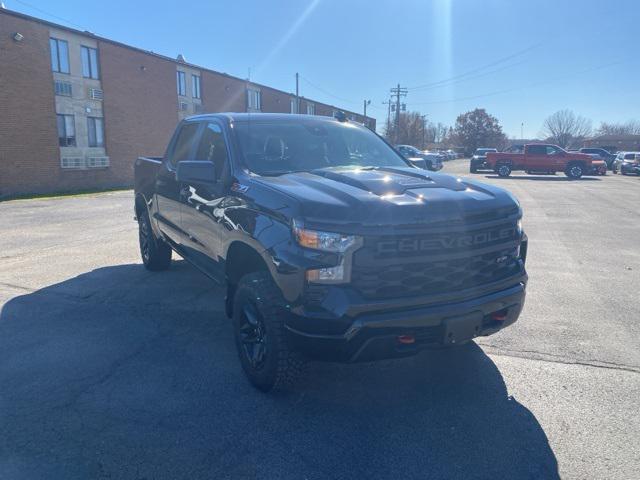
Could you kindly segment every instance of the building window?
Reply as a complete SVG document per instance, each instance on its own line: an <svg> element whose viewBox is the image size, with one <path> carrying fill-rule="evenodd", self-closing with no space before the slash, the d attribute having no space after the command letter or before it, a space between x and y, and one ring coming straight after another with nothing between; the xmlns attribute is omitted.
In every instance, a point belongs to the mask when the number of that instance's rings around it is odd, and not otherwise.
<svg viewBox="0 0 640 480"><path fill-rule="evenodd" d="M315 105L312 103L307 103L306 106L307 114L310 115L315 115Z"/></svg>
<svg viewBox="0 0 640 480"><path fill-rule="evenodd" d="M68 43L66 41L54 38L50 38L51 63L52 71L62 73L69 73Z"/></svg>
<svg viewBox="0 0 640 480"><path fill-rule="evenodd" d="M260 90L252 89L250 87L247 91L247 106L248 110L252 110L257 111L261 110L261 94Z"/></svg>
<svg viewBox="0 0 640 480"><path fill-rule="evenodd" d="M60 81L56 81L58 80L54 81L54 85L55 95L72 97L72 85L70 82Z"/></svg>
<svg viewBox="0 0 640 480"><path fill-rule="evenodd" d="M104 147L104 141L103 120L102 118L94 117L87 117L88 141L89 147Z"/></svg>
<svg viewBox="0 0 640 480"><path fill-rule="evenodd" d="M83 46L81 48L81 55L83 76L86 78L98 79L99 77L98 54L97 49Z"/></svg>
<svg viewBox="0 0 640 480"><path fill-rule="evenodd" d="M74 119L73 115L57 114L57 126L59 142L59 146L64 147L76 146L76 139Z"/></svg>
<svg viewBox="0 0 640 480"><path fill-rule="evenodd" d="M200 99L201 97L201 91L200 76L198 75L192 74L192 94L193 98Z"/></svg>
<svg viewBox="0 0 640 480"><path fill-rule="evenodd" d="M181 71L177 71L177 91L178 95L182 96L186 96L186 79L185 72Z"/></svg>

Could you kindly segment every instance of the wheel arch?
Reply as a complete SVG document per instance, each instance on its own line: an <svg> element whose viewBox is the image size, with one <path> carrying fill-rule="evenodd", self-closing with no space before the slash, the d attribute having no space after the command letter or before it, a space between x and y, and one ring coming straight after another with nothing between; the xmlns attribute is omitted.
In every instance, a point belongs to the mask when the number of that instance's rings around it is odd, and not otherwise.
<svg viewBox="0 0 640 480"><path fill-rule="evenodd" d="M231 317L233 313L233 299L237 285L240 279L247 274L262 271L271 272L264 257L253 247L244 242L239 240L235 240L228 247L225 260L225 275L227 287L227 293L225 303L225 311L228 317Z"/></svg>

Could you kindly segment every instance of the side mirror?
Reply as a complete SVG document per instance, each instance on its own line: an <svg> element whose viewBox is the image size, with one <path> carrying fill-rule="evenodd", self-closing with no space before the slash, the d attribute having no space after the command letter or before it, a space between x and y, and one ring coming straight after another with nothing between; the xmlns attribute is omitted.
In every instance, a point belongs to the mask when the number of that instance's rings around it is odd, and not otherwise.
<svg viewBox="0 0 640 480"><path fill-rule="evenodd" d="M216 172L214 163L207 161L180 161L177 167L176 178L178 182L191 183L216 183Z"/></svg>

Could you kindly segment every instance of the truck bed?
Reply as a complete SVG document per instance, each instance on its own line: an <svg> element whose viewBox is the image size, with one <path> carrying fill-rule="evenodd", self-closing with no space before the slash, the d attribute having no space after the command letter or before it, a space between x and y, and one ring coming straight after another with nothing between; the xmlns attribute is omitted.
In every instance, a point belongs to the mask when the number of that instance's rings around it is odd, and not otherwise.
<svg viewBox="0 0 640 480"><path fill-rule="evenodd" d="M161 157L138 157L135 162L134 167L134 190L136 194L139 193L143 194L146 199L152 198L155 188L155 182L157 171L161 167L163 158Z"/></svg>

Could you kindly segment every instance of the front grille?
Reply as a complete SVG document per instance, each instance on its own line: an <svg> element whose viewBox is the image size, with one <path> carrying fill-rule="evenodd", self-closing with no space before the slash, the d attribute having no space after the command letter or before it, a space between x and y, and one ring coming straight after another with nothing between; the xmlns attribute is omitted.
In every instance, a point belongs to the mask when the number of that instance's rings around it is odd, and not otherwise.
<svg viewBox="0 0 640 480"><path fill-rule="evenodd" d="M488 240L475 245L461 246L457 239L462 237L466 244L470 233L453 234L453 241L449 237L446 242L434 241L432 236L427 236L428 241L416 242L415 236L398 238L394 236L386 237L366 238L364 247L354 254L351 283L367 299L383 299L416 296L422 296L459 291L501 280L518 273L521 264L516 256L517 234L514 229L512 234L496 239L489 234L473 238ZM495 231L494 227L484 231L488 232ZM405 248L389 248L394 245Z"/></svg>

